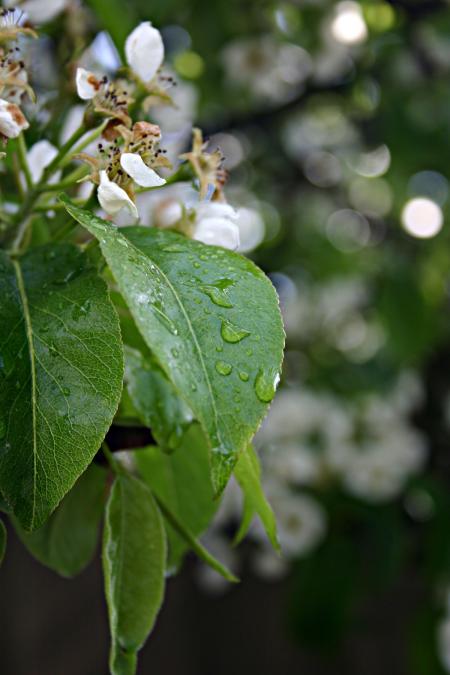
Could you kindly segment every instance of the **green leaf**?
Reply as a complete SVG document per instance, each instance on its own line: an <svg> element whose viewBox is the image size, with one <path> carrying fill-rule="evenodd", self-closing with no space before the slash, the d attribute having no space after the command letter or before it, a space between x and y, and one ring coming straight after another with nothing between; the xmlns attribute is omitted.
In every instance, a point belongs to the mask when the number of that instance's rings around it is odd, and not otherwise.
<svg viewBox="0 0 450 675"><path fill-rule="evenodd" d="M192 421L193 416L187 405L178 395L170 381L155 360L150 357L146 358L139 352L125 346L125 382L133 404L139 415L142 422L151 429L153 436L162 448L173 450L179 446L185 431Z"/></svg>
<svg viewBox="0 0 450 675"><path fill-rule="evenodd" d="M0 565L2 564L6 550L7 540L7 532L4 524L3 521L0 521Z"/></svg>
<svg viewBox="0 0 450 675"><path fill-rule="evenodd" d="M230 571L207 550L188 529L175 515L160 498L155 495L155 499L161 511L166 519L178 534L185 540L188 545L197 555L201 559L208 565L222 576L228 581L235 583L239 582L239 579L233 575Z"/></svg>
<svg viewBox="0 0 450 675"><path fill-rule="evenodd" d="M18 260L12 260L0 251L0 488L23 528L32 530L41 525L87 467L98 449L117 409L122 388L123 358L117 315L109 299L106 285L76 247L69 245L56 245L34 249Z"/></svg>
<svg viewBox="0 0 450 675"><path fill-rule="evenodd" d="M258 515L264 527L268 537L273 547L280 552L280 546L278 541L276 520L272 509L264 493L261 483L260 477L261 471L259 461L256 452L250 444L241 455L235 469L234 473L244 495L243 516L239 530L235 538L235 543L239 543L243 538L247 532L255 514Z"/></svg>
<svg viewBox="0 0 450 675"><path fill-rule="evenodd" d="M103 551L103 564L106 595L112 639L110 666L113 675L130 675L135 673L137 652L142 646L153 626L163 598L166 551L165 533L161 515L149 489L141 480L125 474L119 474L113 485L107 507Z"/></svg>
<svg viewBox="0 0 450 675"><path fill-rule="evenodd" d="M72 489L65 497L59 506L42 527L31 533L26 532L15 522L16 530L21 540L33 556L42 563L65 577L71 577L79 573L90 561L94 555L98 540L99 528L104 509L107 472L100 467L92 464L80 478Z"/></svg>
<svg viewBox="0 0 450 675"><path fill-rule="evenodd" d="M221 492L231 474L240 452L245 448L259 425L275 392L281 366L284 335L276 294L270 282L252 262L234 253L187 239L174 233L151 228L117 228L70 203L67 198L62 198L69 213L99 239L103 253L143 337L180 394L187 402L207 434L212 450L211 458L213 485L216 492Z"/></svg>
<svg viewBox="0 0 450 675"><path fill-rule="evenodd" d="M195 424L186 432L179 448L169 455L163 452L157 447L150 447L133 452L137 468L144 481L148 484L154 494L160 498L183 524L196 538L206 530L218 507L218 500L214 498L210 475L208 447L205 437L199 425ZM168 570L179 567L182 556L188 547L187 543L169 524L167 529L169 548Z"/></svg>

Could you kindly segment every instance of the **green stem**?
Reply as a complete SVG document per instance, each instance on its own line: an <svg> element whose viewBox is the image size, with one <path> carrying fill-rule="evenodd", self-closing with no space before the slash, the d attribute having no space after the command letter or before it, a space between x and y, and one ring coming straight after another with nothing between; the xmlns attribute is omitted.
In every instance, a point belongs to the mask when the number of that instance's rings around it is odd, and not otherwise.
<svg viewBox="0 0 450 675"><path fill-rule="evenodd" d="M38 184L46 184L50 178L60 166L66 158L66 156L72 148L86 132L85 126L81 125L60 148L57 154L47 167L44 170L41 178Z"/></svg>
<svg viewBox="0 0 450 675"><path fill-rule="evenodd" d="M61 181L47 185L43 185L39 187L39 191L43 193L46 192L58 192L63 191L70 188L82 178L83 178L88 174L88 170L86 166L79 166L66 176Z"/></svg>
<svg viewBox="0 0 450 675"><path fill-rule="evenodd" d="M99 137L102 133L107 124L108 120L106 120L90 134L77 146L73 150L68 157L67 157L60 163L63 168L66 166L72 161L74 156L80 153L89 145Z"/></svg>
<svg viewBox="0 0 450 675"><path fill-rule="evenodd" d="M22 132L18 137L17 141L18 155L20 165L22 170L25 177L26 184L28 189L32 189L33 182L27 156L27 149L25 141L24 135Z"/></svg>

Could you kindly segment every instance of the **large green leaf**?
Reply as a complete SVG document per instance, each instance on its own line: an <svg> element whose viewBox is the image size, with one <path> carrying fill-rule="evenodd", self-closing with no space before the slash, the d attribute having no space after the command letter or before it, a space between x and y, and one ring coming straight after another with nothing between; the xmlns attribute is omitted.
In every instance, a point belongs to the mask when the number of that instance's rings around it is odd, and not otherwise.
<svg viewBox="0 0 450 675"><path fill-rule="evenodd" d="M170 509L195 537L203 533L209 524L218 506L218 501L214 497L210 476L209 458L207 442L199 425L193 425L185 435L179 448L169 455L163 452L157 447L150 447L138 450L133 454L139 473L152 490ZM174 530L171 526L167 525L169 549L168 568L172 569L179 565L182 555L189 546Z"/></svg>
<svg viewBox="0 0 450 675"><path fill-rule="evenodd" d="M276 520L272 509L265 495L262 487L260 478L261 470L257 454L250 444L240 456L235 468L235 476L242 490L244 496L243 515L241 525L235 539L236 543L242 540L249 528L254 516L258 515L265 529L267 535L273 547L278 551L280 550L277 534Z"/></svg>
<svg viewBox="0 0 450 675"><path fill-rule="evenodd" d="M192 413L184 401L179 397L172 384L156 361L150 357L145 358L141 353L125 346L125 382L133 404L139 415L142 422L151 429L154 438L163 449L173 450L180 445L184 432L191 423L193 418Z"/></svg>
<svg viewBox="0 0 450 675"><path fill-rule="evenodd" d="M137 654L152 628L163 599L166 552L165 534L161 515L149 489L141 480L125 474L119 474L114 483L107 506L104 536L103 559L106 595L112 640L110 667L113 675L131 675L135 672Z"/></svg>
<svg viewBox="0 0 450 675"><path fill-rule="evenodd" d="M16 530L21 540L28 549L40 562L54 570L63 576L71 577L79 573L90 561L94 555L98 540L100 521L103 515L106 493L106 471L93 463L76 483L72 489L65 497L59 506L42 527L30 533L26 532L16 523Z"/></svg>
<svg viewBox="0 0 450 675"><path fill-rule="evenodd" d="M13 261L0 251L0 488L24 529L34 529L41 525L87 467L98 449L118 406L122 386L123 358L117 315L109 299L106 285L79 250L72 245L57 245L34 249L22 258Z"/></svg>
<svg viewBox="0 0 450 675"><path fill-rule="evenodd" d="M215 491L220 492L224 487L240 454L258 427L275 392L281 366L284 337L276 293L268 279L252 262L234 253L187 239L177 234L152 228L135 227L119 230L110 224L75 206L63 198L69 213L99 239L103 253L123 295L145 340L180 393L186 400L208 435L212 451L212 474Z"/></svg>

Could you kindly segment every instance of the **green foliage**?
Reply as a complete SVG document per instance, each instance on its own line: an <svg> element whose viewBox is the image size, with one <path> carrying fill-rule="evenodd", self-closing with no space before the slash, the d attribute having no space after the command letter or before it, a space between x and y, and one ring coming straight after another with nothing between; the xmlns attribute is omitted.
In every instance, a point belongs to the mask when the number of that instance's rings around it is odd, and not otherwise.
<svg viewBox="0 0 450 675"><path fill-rule="evenodd" d="M210 441L213 487L218 494L223 490L239 456L257 429L274 395L280 372L284 335L275 292L265 276L249 261L233 253L185 239L174 233L153 229L134 227L119 231L106 222L64 200L68 212L99 240L104 255L142 335L182 397L187 401L206 432Z"/></svg>
<svg viewBox="0 0 450 675"><path fill-rule="evenodd" d="M90 265L88 259L73 245L50 245L42 248L33 249L19 260L9 258L4 252L0 252L0 291L2 318L0 329L0 344L2 383L0 390L0 487L21 525L30 531L43 524L53 510L93 459L117 409L122 387L123 360L117 315L109 299L106 285Z"/></svg>
<svg viewBox="0 0 450 675"><path fill-rule="evenodd" d="M163 600L166 551L166 540L161 516L148 487L138 479L120 472L115 479L107 505L103 549L103 564L105 579L105 591L108 607L112 639L110 666L112 675L131 675L136 670L136 656L152 628Z"/></svg>
<svg viewBox="0 0 450 675"><path fill-rule="evenodd" d="M214 498L210 477L208 445L200 426L196 423L186 432L179 447L169 455L156 446L138 450L133 454L137 468L142 478L149 486L156 496L167 505L175 516L186 526L195 538L205 531L217 508L218 502ZM188 547L186 542L167 522L168 549L168 571L174 570L180 563L183 555Z"/></svg>
<svg viewBox="0 0 450 675"><path fill-rule="evenodd" d="M100 467L92 464L77 482L43 526L31 533L24 531L16 521L15 525L18 535L31 554L43 564L66 577L73 577L84 569L93 557L98 543L100 522L103 515L106 493L106 471Z"/></svg>
<svg viewBox="0 0 450 675"><path fill-rule="evenodd" d="M244 501L242 521L234 541L238 543L244 538L250 526L255 514L259 516L269 539L273 547L280 552L275 517L271 507L264 493L261 483L261 470L258 458L256 452L250 444L241 455L235 469L235 476L241 488L244 495Z"/></svg>

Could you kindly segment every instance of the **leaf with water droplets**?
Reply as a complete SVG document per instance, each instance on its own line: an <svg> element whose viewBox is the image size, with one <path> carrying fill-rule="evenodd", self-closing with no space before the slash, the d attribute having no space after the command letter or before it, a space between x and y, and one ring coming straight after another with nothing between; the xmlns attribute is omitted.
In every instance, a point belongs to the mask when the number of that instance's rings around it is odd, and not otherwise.
<svg viewBox="0 0 450 675"><path fill-rule="evenodd" d="M24 529L35 529L43 523L91 462L111 423L119 402L122 387L123 359L118 317L109 298L106 285L84 255L75 246L64 244L33 249L18 260L12 260L4 253L0 253L0 352L4 366L0 371L0 415L2 420L0 446L0 489Z"/></svg>
<svg viewBox="0 0 450 675"><path fill-rule="evenodd" d="M284 335L276 294L269 280L252 262L232 252L187 239L172 232L146 227L117 228L64 200L69 213L100 241L103 254L142 335L163 369L205 430L211 447L212 479L216 492L221 493L232 472L240 452L245 448L258 427L267 409L268 397L254 386L259 373L280 373ZM140 304L137 299L141 293L158 300L158 309L153 302ZM229 366L217 365L217 344L223 347L219 360ZM225 340L222 333L225 322L228 337L232 330L232 340ZM233 404L236 394L241 399L238 409ZM119 240L128 242L128 248L118 244ZM248 374L248 380L239 376L240 371ZM171 324L161 319L161 311ZM175 244L178 248L175 254L171 249ZM174 359L174 348L180 354ZM193 262L199 262L200 268L194 267ZM230 368L228 376L221 372Z"/></svg>

